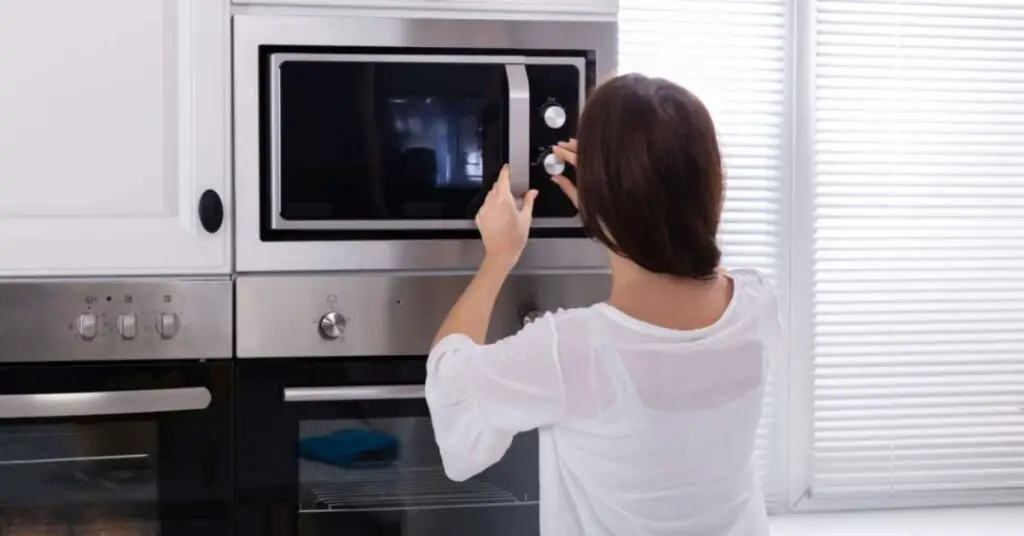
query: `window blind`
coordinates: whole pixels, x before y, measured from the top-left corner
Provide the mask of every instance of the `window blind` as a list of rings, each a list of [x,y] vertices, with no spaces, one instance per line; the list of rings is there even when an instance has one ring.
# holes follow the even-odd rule
[[[814,412],[810,491],[812,499],[871,500],[887,505],[1024,499],[1024,3],[1017,0],[817,0],[815,11],[814,93],[816,166],[814,172]]]
[[[787,1],[783,0],[620,0],[619,31],[619,72],[635,72],[671,79],[695,93],[708,107],[716,123],[727,171],[727,195],[719,237],[726,267],[756,267],[775,280],[783,272],[785,263],[780,232],[780,194],[782,182]],[[769,507],[777,510],[781,499],[781,453],[777,446],[779,436],[773,379],[768,386],[765,411],[757,442],[762,480]]]

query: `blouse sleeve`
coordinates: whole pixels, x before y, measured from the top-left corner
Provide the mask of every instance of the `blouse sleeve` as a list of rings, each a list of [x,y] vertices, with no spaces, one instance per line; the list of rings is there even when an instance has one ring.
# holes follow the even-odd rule
[[[499,461],[503,456],[517,433],[555,423],[565,411],[565,391],[557,350],[557,338],[553,316],[549,314],[532,322],[516,334],[493,344],[479,345],[464,335],[454,334],[443,339],[431,351],[427,363],[426,398],[429,407],[435,435],[447,476],[456,482],[469,479]]]

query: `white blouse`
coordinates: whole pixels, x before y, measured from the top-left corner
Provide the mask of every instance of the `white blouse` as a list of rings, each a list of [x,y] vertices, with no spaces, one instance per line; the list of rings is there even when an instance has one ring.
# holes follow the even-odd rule
[[[516,433],[539,428],[540,456],[540,523],[542,535],[588,535],[757,536],[769,534],[765,506],[755,468],[754,449],[768,364],[781,339],[777,302],[771,284],[752,270],[731,271],[735,294],[721,319],[707,328],[688,331],[672,330],[642,322],[606,304],[550,313],[529,324],[518,333],[493,344],[481,345],[458,333],[443,339],[429,355],[426,395],[446,474],[455,481],[467,480],[501,460]]]

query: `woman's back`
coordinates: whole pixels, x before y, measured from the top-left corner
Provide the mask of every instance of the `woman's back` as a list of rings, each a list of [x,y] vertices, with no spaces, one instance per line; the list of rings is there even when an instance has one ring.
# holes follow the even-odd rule
[[[515,336],[485,347],[456,337],[441,343],[432,354],[427,391],[440,447],[462,453],[444,457],[448,473],[456,477],[474,474],[486,466],[480,463],[501,458],[508,446],[501,434],[539,426],[541,441],[541,533],[575,535],[661,535],[742,536],[766,534],[764,503],[757,483],[753,453],[769,356],[778,327],[775,298],[770,285],[754,272],[740,271],[733,275],[735,292],[722,318],[707,328],[683,331],[664,328],[640,321],[605,303],[544,316]],[[461,360],[476,365],[470,370],[456,368]]]
[[[723,275],[717,237],[724,197],[724,174],[713,120],[699,98],[674,83],[635,74],[612,78],[591,94],[579,123],[579,139],[560,143],[553,151],[577,169],[577,183],[562,175],[553,179],[577,206],[586,234],[608,249],[613,287],[607,304],[548,314],[501,341],[485,345],[488,322],[500,288],[528,242],[535,191],[528,191],[519,207],[512,194],[507,166],[491,189],[476,218],[487,255],[481,267],[438,331],[428,362],[427,400],[447,475],[456,480],[468,479],[501,459],[517,433],[537,428],[540,437],[541,531],[543,535],[588,536],[759,536],[768,532],[764,503],[755,473],[754,448],[768,361],[779,332],[777,304],[770,285],[753,271]]]

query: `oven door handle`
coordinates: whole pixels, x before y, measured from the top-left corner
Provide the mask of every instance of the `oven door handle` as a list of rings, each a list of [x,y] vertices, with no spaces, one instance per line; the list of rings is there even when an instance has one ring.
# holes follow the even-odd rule
[[[425,385],[368,385],[366,386],[322,387],[290,387],[284,389],[283,398],[285,402],[321,402],[344,401],[385,400],[408,400],[425,398]]]
[[[530,188],[530,127],[532,116],[530,105],[530,87],[525,64],[514,64],[508,63],[505,67],[508,84],[508,160],[510,175],[510,184],[513,196],[518,200],[522,199]]]
[[[160,413],[206,409],[211,401],[211,392],[204,387],[163,389],[29,394],[0,395],[0,419],[53,418],[151,413]]]

